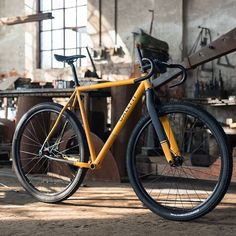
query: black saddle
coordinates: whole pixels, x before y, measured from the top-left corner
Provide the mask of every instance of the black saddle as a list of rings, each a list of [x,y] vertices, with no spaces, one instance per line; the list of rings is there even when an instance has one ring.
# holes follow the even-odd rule
[[[74,62],[75,61],[80,58],[84,58],[85,57],[84,55],[80,55],[66,56],[54,54],[54,56],[56,60],[61,62],[65,62],[69,64]]]

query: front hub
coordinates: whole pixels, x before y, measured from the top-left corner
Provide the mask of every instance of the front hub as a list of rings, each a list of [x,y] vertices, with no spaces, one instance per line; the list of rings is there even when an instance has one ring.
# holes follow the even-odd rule
[[[170,165],[173,167],[178,167],[182,166],[182,165],[184,161],[183,157],[179,156],[174,156],[176,157],[173,157],[174,162]]]

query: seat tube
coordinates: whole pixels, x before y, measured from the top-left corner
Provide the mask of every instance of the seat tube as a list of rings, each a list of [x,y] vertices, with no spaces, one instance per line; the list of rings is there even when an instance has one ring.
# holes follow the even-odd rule
[[[167,160],[169,164],[173,164],[174,162],[170,149],[166,135],[160,120],[158,117],[154,103],[153,94],[153,90],[151,89],[147,89],[146,92],[146,103],[148,111],[152,121],[154,128],[159,140],[164,153]]]

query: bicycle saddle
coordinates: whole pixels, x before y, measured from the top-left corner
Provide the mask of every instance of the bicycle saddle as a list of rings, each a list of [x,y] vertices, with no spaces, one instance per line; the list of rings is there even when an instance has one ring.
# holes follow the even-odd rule
[[[83,58],[85,57],[84,55],[80,55],[66,56],[54,54],[55,59],[58,61],[62,62],[71,63],[75,61],[79,58]]]

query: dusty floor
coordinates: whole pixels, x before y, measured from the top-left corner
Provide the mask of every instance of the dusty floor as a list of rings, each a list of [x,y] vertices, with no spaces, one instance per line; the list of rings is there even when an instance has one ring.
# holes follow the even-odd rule
[[[149,235],[166,235],[202,235],[206,236],[211,235],[236,235],[236,186],[231,186],[226,196],[220,205],[213,212],[202,218],[191,222],[173,222],[165,220],[145,209],[136,197],[129,184],[87,183],[88,187],[81,187],[79,191],[68,200],[60,204],[47,204],[36,201],[23,190],[12,172],[5,168],[0,168],[0,235],[41,235],[45,236],[64,235],[97,235],[95,236],[104,235]]]

